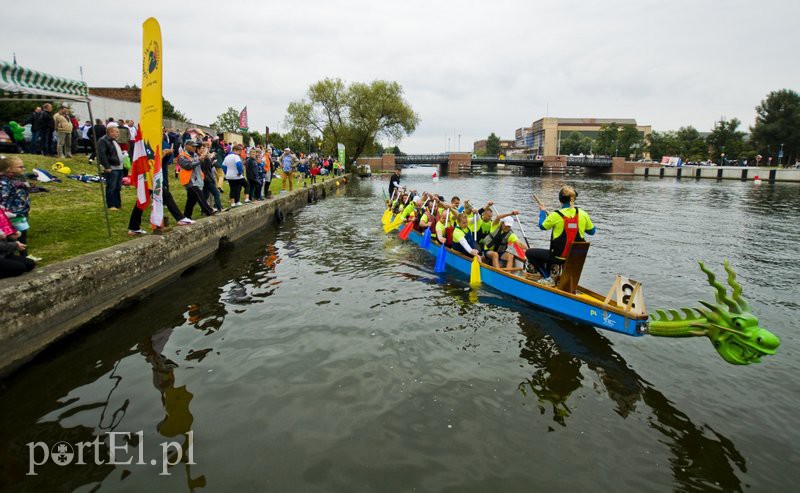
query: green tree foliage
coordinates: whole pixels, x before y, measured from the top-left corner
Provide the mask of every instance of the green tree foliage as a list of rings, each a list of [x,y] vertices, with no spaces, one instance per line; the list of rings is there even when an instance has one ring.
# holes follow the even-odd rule
[[[636,129],[635,125],[624,125],[620,126],[614,122],[601,127],[596,141],[595,154],[611,156],[621,156],[627,158],[635,158],[640,157],[645,148],[645,142],[642,133]]]
[[[736,159],[740,157],[745,149],[744,132],[738,130],[740,122],[736,117],[728,121],[722,120],[716,122],[712,131],[707,140],[712,152],[712,156],[714,160],[720,160],[722,152],[726,154],[726,159]]]
[[[598,136],[596,140],[596,147],[595,153],[600,155],[611,156],[616,155],[619,130],[619,126],[614,122],[607,125],[603,125],[598,133]]]
[[[500,138],[493,132],[487,137],[486,152],[486,156],[498,156],[500,153]]]
[[[764,156],[772,156],[776,165],[778,161],[778,153],[783,143],[784,154],[783,163],[793,164],[799,158],[800,144],[800,94],[792,90],[784,89],[777,91],[770,92],[764,100],[755,108],[757,115],[755,124],[751,129],[752,134],[751,141],[758,153]]]
[[[618,146],[616,156],[622,156],[626,158],[639,158],[642,153],[644,145],[643,137],[642,133],[638,131],[634,125],[624,125],[621,129],[618,136]]]
[[[15,121],[21,125],[24,125],[26,121],[37,107],[41,107],[44,102],[16,101],[2,101],[0,104],[0,122],[5,124],[11,121]]]
[[[560,154],[572,155],[587,154],[592,153],[594,141],[590,137],[582,135],[580,132],[571,132],[566,138],[561,141]]]
[[[653,132],[650,137],[649,142],[647,146],[653,160],[659,160],[664,156],[678,156],[687,161],[700,161],[708,158],[708,145],[705,138],[692,126],[682,127],[677,131],[659,132]]]
[[[250,138],[253,143],[253,145],[263,145],[265,140],[265,136],[262,134],[256,131],[252,131],[248,133],[248,134]]]
[[[215,121],[211,126],[218,131],[223,132],[239,132],[239,111],[229,106],[225,112],[217,116]]]
[[[378,138],[384,137],[392,141],[399,141],[403,136],[412,134],[419,122],[419,117],[403,97],[402,87],[396,82],[377,80],[370,83],[354,83],[347,85],[340,79],[325,79],[310,86],[304,99],[290,103],[287,109],[287,123],[291,131],[302,131],[310,136],[312,142],[322,142],[322,152],[335,155],[337,142],[345,144],[347,151],[348,159],[355,159],[365,152],[378,150]]]
[[[395,155],[396,156],[406,156],[407,154],[401,151],[399,147],[396,144],[389,152]]]
[[[676,136],[679,146],[677,154],[687,161],[700,161],[708,159],[708,144],[705,138],[692,126],[682,127],[676,132]]]
[[[679,147],[677,140],[676,133],[672,131],[662,132],[653,131],[649,137],[649,139],[647,147],[652,159],[660,161],[663,156],[668,156],[677,155],[677,150]]]
[[[176,109],[171,103],[162,96],[163,102],[163,117],[176,120],[183,122],[188,122],[189,120],[187,116],[181,112]]]

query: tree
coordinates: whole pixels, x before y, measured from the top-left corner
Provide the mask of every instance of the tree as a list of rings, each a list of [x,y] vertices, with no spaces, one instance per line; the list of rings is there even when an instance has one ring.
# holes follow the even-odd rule
[[[616,155],[618,141],[619,127],[614,121],[610,124],[601,126],[596,142],[596,154],[608,156]]]
[[[587,154],[592,153],[594,141],[590,138],[581,134],[580,132],[574,131],[569,134],[561,143],[560,152],[562,154],[576,155],[583,154]]]
[[[216,121],[210,126],[221,132],[239,132],[239,111],[238,111],[232,107],[228,107],[228,109],[223,113],[217,116]]]
[[[37,101],[4,101],[0,103],[0,121],[4,123],[15,121],[21,125],[24,125],[27,118],[32,114],[36,107],[40,107],[45,102]]]
[[[641,156],[644,145],[643,136],[635,126],[631,124],[622,126],[617,137],[617,151],[614,155],[624,157],[627,159],[632,157],[635,159]]]
[[[401,151],[399,147],[396,145],[391,149],[390,153],[394,154],[396,156],[406,156],[407,154]]]
[[[739,158],[745,147],[744,132],[737,130],[741,122],[736,117],[728,121],[721,119],[715,125],[710,135],[708,136],[707,141],[712,150],[712,157],[716,160],[721,158],[722,153],[726,154],[726,158]]]
[[[263,145],[265,140],[265,135],[260,133],[256,131],[252,131],[248,133],[251,139],[252,139],[253,145]]]
[[[163,117],[176,120],[183,122],[188,122],[189,118],[184,114],[176,109],[171,103],[162,96],[163,102]]]
[[[500,153],[500,140],[498,136],[493,132],[487,137],[486,151],[486,155],[491,156],[498,156]]]
[[[419,122],[419,117],[403,97],[402,87],[396,82],[377,80],[370,83],[353,83],[348,86],[340,79],[325,79],[311,85],[304,99],[290,103],[287,109],[286,123],[292,131],[302,132],[308,135],[311,142],[322,142],[322,152],[336,155],[336,144],[345,143],[349,160],[354,160],[366,151],[378,149],[378,138],[386,138],[392,141],[399,141],[403,136],[412,134]]]
[[[662,132],[653,131],[649,137],[648,148],[651,158],[659,162],[663,156],[671,156],[677,154],[677,149],[679,148],[675,132],[670,131]]]
[[[777,91],[770,92],[764,100],[755,108],[757,115],[755,124],[751,129],[751,141],[755,149],[764,156],[773,156],[778,163],[778,153],[782,147],[784,154],[783,163],[793,164],[799,157],[800,145],[800,94],[792,90],[784,89]]]
[[[678,155],[687,161],[700,161],[708,159],[708,144],[703,136],[692,126],[680,127],[675,134],[678,145]]]

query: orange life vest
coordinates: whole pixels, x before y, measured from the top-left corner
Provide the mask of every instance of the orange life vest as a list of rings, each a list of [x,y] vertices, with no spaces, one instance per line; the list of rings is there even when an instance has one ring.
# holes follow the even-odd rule
[[[193,174],[193,169],[185,169],[179,165],[179,178],[181,185],[185,186],[190,183],[192,172]],[[182,157],[191,161],[192,157],[185,151],[180,153],[179,158]],[[201,171],[202,178],[204,179],[204,173]]]

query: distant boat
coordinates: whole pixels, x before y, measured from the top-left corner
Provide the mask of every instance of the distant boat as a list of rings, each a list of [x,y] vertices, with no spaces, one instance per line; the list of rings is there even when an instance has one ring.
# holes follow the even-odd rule
[[[358,166],[357,172],[359,177],[363,178],[370,177],[372,173],[371,174],[371,169],[370,165],[366,164],[363,164]]]

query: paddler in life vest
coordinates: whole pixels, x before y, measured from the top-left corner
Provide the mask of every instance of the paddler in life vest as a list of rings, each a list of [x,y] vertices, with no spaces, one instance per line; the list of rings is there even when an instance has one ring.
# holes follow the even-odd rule
[[[412,200],[408,201],[407,205],[405,205],[400,213],[401,216],[405,222],[411,221],[415,220],[414,211],[422,205],[422,200],[420,196],[414,195]]]
[[[452,233],[452,242],[454,250],[468,256],[481,256],[469,225],[469,215],[460,212],[457,217],[457,224]]]
[[[551,266],[563,264],[574,241],[584,241],[585,235],[593,235],[596,230],[587,212],[575,206],[576,192],[571,186],[563,186],[559,193],[559,201],[562,208],[547,215],[545,205],[540,204],[539,226],[540,230],[551,230],[550,249],[527,249],[526,256],[528,261],[543,278],[539,281],[544,284],[554,285],[554,281],[550,278]]]
[[[433,226],[435,220],[436,214],[436,202],[437,198],[433,195],[428,195],[428,202],[419,220],[418,225],[418,231],[422,232],[426,229]]]
[[[519,211],[512,211],[511,213],[498,216],[493,223],[491,231],[480,240],[479,244],[483,249],[487,262],[491,262],[494,267],[499,269],[501,260],[506,263],[505,268],[509,269],[513,266],[514,256],[510,248],[514,243],[518,242],[518,238],[512,230],[513,222],[512,216]]]

